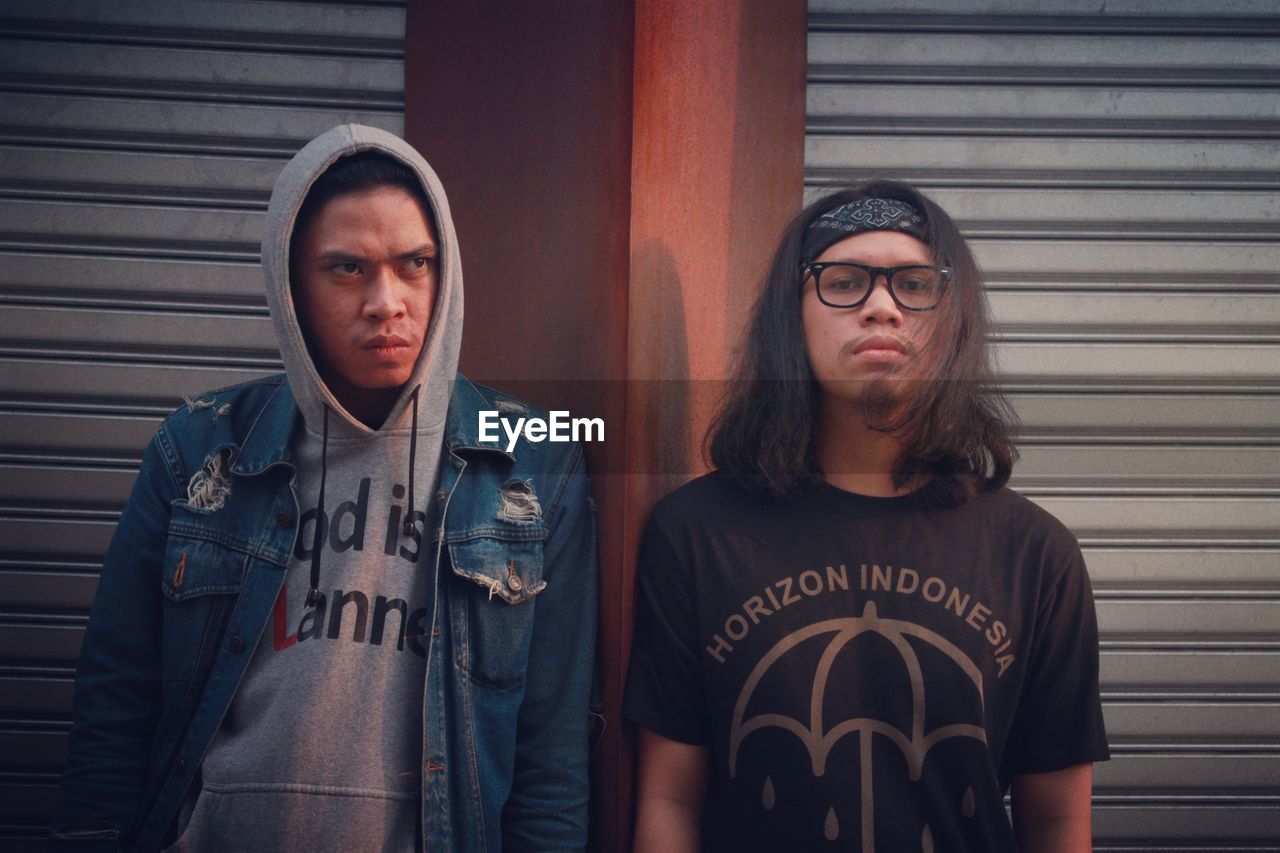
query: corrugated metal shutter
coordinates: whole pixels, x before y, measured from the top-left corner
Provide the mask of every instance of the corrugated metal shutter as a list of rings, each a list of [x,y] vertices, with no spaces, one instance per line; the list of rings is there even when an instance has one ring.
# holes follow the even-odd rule
[[[288,157],[310,138],[335,124],[353,120],[402,133],[404,2],[181,2],[138,0],[127,2],[9,0],[0,10],[0,412],[4,425],[0,446],[0,849],[41,850],[64,754],[73,671],[102,556],[152,430],[184,397],[280,368],[257,266],[260,229],[273,179]]]
[[[809,195],[869,174],[894,176],[919,184],[959,219],[988,275],[1006,384],[1025,423],[1014,485],[1070,525],[1082,542],[1098,594],[1106,713],[1115,759],[1096,768],[1094,827],[1098,850],[1280,850],[1280,317],[1280,100],[1280,11],[1274,2],[1108,2],[1093,2],[810,0],[807,174]]]

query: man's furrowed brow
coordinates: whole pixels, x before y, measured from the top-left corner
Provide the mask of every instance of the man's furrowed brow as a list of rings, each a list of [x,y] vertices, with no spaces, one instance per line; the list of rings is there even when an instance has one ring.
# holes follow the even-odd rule
[[[331,264],[350,263],[361,262],[365,260],[362,256],[341,250],[328,250],[321,253],[318,258],[318,263]]]
[[[434,257],[437,253],[438,249],[436,244],[428,242],[420,245],[405,252],[400,253],[396,255],[396,259],[401,260],[406,260],[418,257]]]

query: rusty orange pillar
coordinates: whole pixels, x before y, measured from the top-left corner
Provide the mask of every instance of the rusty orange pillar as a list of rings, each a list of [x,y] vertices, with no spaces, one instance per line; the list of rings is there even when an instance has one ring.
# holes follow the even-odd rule
[[[648,510],[660,493],[705,469],[698,450],[720,382],[727,376],[735,345],[778,233],[802,203],[807,13],[803,0],[646,0],[609,3],[574,0],[552,3],[431,4],[409,0],[406,32],[406,136],[437,169],[449,194],[461,244],[466,292],[462,369],[476,380],[524,394],[537,404],[605,418],[607,442],[588,448],[599,515],[601,571],[601,679],[608,725],[593,765],[592,840],[596,851],[629,850],[632,797],[631,734],[618,717],[631,633],[634,552]]]

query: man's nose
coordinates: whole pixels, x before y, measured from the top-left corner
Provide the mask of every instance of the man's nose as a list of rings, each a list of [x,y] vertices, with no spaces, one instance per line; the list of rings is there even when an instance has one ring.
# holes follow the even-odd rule
[[[890,294],[888,278],[881,275],[876,277],[872,284],[872,289],[860,310],[860,320],[863,324],[882,323],[893,325],[900,325],[903,318],[901,310]]]
[[[405,312],[405,303],[402,291],[403,285],[394,273],[385,267],[379,266],[375,274],[370,278],[365,303],[365,316],[380,320],[402,316]]]

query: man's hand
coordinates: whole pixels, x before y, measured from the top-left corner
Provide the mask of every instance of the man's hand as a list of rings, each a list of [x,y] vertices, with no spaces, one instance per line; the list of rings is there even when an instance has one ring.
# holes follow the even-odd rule
[[[708,766],[707,748],[670,740],[641,727],[639,731],[637,801],[634,853],[696,853],[700,847],[701,814],[707,786]]]
[[[1019,775],[1014,777],[1012,784],[1013,827],[1021,849],[1030,853],[1091,853],[1091,808],[1092,764],[1085,763],[1054,772]]]

